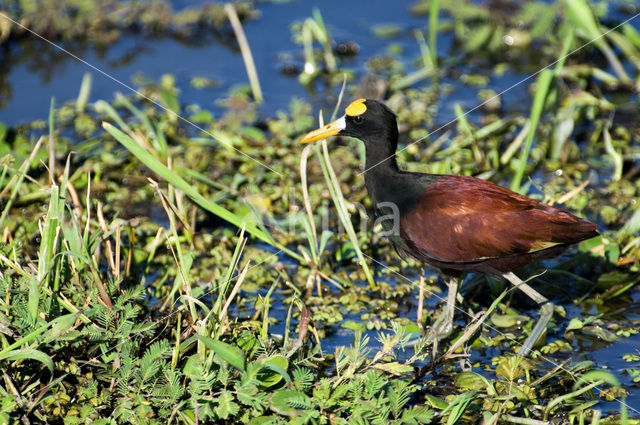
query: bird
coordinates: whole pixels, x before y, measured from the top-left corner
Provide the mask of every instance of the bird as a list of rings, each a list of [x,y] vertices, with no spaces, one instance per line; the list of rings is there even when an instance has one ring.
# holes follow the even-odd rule
[[[385,234],[401,257],[412,257],[440,271],[448,281],[448,292],[445,312],[437,319],[432,328],[439,339],[450,335],[453,328],[454,311],[459,279],[463,273],[474,272],[503,277],[521,290],[540,306],[539,319],[520,349],[518,354],[529,355],[555,312],[553,303],[518,277],[513,271],[532,262],[556,256],[571,245],[599,235],[596,224],[584,218],[578,217],[566,210],[543,203],[482,179],[462,175],[417,173],[401,170],[395,160],[399,135],[396,116],[385,104],[377,100],[360,98],[347,105],[344,116],[304,135],[300,142],[304,144],[333,136],[348,136],[361,140],[365,146],[365,160],[364,183],[377,217],[385,218],[381,223]]]

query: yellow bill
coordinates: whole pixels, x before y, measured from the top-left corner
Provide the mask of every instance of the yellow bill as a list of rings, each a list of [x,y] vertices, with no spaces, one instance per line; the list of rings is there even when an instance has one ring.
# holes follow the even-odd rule
[[[340,131],[344,130],[346,126],[346,122],[344,116],[335,121],[324,126],[316,130],[310,132],[303,137],[299,143],[304,144],[314,141],[339,134]]]

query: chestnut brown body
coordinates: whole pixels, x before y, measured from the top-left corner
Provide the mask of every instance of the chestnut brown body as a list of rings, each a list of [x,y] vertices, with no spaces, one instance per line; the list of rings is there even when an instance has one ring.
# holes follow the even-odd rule
[[[401,211],[400,235],[409,248],[409,254],[450,274],[456,271],[478,271],[493,274],[502,274],[537,260],[557,255],[569,245],[598,235],[595,223],[575,216],[566,210],[541,203],[489,182],[475,178],[455,175],[438,175],[426,188],[409,211]]]

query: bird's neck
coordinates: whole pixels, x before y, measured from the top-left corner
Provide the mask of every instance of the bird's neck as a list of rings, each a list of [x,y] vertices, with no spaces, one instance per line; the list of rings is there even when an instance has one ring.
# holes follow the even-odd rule
[[[397,145],[397,133],[386,139],[395,141],[392,143],[369,143],[366,150],[365,171],[365,185],[371,199],[374,203],[387,201],[390,194],[389,189],[394,186],[395,181],[400,173],[396,160],[395,152]]]
[[[399,170],[396,160],[395,152],[378,156],[371,156],[367,152],[365,164],[365,177],[369,175],[374,176],[381,176],[397,174]]]
[[[395,155],[397,147],[398,133],[395,124],[387,135],[387,132],[375,135],[375,138],[365,141],[366,149],[366,154],[365,167],[366,173],[371,172],[375,175],[379,173],[387,174],[391,173],[398,172],[398,169]]]

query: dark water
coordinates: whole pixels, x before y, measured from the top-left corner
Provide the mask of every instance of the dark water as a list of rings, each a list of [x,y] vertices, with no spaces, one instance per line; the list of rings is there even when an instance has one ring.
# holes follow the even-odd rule
[[[244,28],[253,53],[265,100],[262,111],[265,115],[272,115],[277,108],[287,108],[292,96],[311,97],[308,91],[298,83],[296,77],[283,75],[280,69],[285,61],[278,59],[285,55],[293,55],[293,61],[302,64],[301,47],[292,41],[291,23],[309,18],[315,6],[320,10],[327,26],[336,41],[356,41],[362,50],[356,59],[344,62],[343,66],[360,71],[364,70],[362,59],[384,52],[389,41],[372,36],[372,24],[393,23],[408,31],[393,41],[405,48],[406,59],[415,59],[418,47],[408,29],[422,27],[426,19],[411,17],[407,11],[411,1],[396,1],[391,9],[389,3],[381,0],[319,3],[307,0],[283,3],[261,3],[257,6],[262,15],[260,19],[244,22]],[[213,36],[204,39],[201,45],[188,45],[172,39],[154,39],[124,35],[119,42],[103,51],[96,48],[61,42],[62,47],[124,84],[132,86],[131,77],[137,73],[142,73],[151,80],[158,81],[161,75],[168,73],[175,75],[183,103],[194,103],[215,111],[215,100],[225,96],[231,87],[248,82],[242,58],[236,48],[234,39],[222,40]],[[0,72],[8,72],[7,81],[12,90],[12,95],[0,97],[0,121],[10,125],[47,118],[51,96],[59,102],[75,99],[83,73],[89,71],[95,76],[90,100],[111,99],[116,90],[128,94],[127,88],[43,41],[30,40],[23,45],[12,44],[5,52],[0,51]],[[189,80],[196,76],[211,78],[221,83],[218,88],[198,90],[192,87]],[[176,1],[176,10],[193,2]]]
[[[75,99],[84,72],[91,72],[94,76],[90,101],[112,98],[117,91],[130,95],[130,90],[118,82],[133,86],[132,76],[140,72],[153,81],[158,81],[163,74],[173,74],[181,91],[179,98],[182,104],[199,104],[204,108],[220,112],[215,100],[225,97],[233,86],[248,83],[244,64],[232,38],[226,39],[206,35],[198,45],[188,45],[172,39],[152,38],[124,35],[118,43],[105,49],[73,43],[62,43],[63,47],[112,78],[105,75],[41,40],[29,40],[3,48],[0,53],[0,82],[11,89],[0,94],[0,122],[10,125],[47,119],[51,97],[56,97],[58,104]],[[342,61],[341,66],[355,70],[359,74],[365,74],[364,60],[376,55],[386,54],[390,40],[373,36],[372,27],[377,24],[395,24],[402,32],[390,41],[401,48],[400,58],[412,71],[420,50],[410,30],[426,28],[427,17],[414,17],[407,11],[414,0],[385,1],[371,0],[320,2],[303,0],[283,3],[258,3],[261,18],[243,23],[253,53],[265,99],[260,111],[265,116],[273,115],[275,110],[287,108],[292,96],[302,97],[322,106],[327,95],[335,95],[339,88],[331,88],[329,94],[319,85],[315,94],[299,84],[296,77],[283,75],[281,68],[284,63],[303,64],[302,47],[292,41],[291,24],[311,16],[314,6],[319,9],[335,41],[352,41],[360,45],[360,52],[356,57]],[[631,392],[627,400],[630,406],[640,406],[640,391],[635,391],[631,379],[622,369],[632,366],[621,359],[621,355],[635,352],[640,346],[640,336],[636,335],[598,349],[577,353],[576,361],[589,359],[614,373]],[[442,99],[438,122],[445,123],[454,118],[453,106],[457,101],[466,111],[478,105],[477,89],[460,84],[454,76],[445,76],[442,81],[452,85],[456,90]],[[531,80],[511,90],[503,99],[503,108],[514,112],[528,110],[531,100],[527,90]],[[490,76],[489,88],[499,92],[522,80],[530,74],[510,71],[499,77],[493,75],[491,70],[472,70]],[[324,352],[334,352],[337,346],[351,344],[354,332],[336,325],[335,330],[322,343]],[[189,85],[192,77],[206,77],[220,82],[218,87],[199,90]],[[440,34],[437,42],[440,58],[452,54],[452,36]],[[287,306],[276,301],[271,310],[283,320],[271,330],[282,333]],[[633,302],[636,313],[629,313],[628,319],[637,321],[640,308],[640,296],[636,291]],[[176,9],[197,5],[198,1],[174,0]],[[375,331],[369,331],[370,347],[379,347]],[[359,320],[359,315],[345,314],[345,319]],[[406,317],[415,318],[415,304]],[[438,300],[432,299],[428,301],[433,308]],[[617,404],[611,404],[611,409],[618,409]],[[637,19],[633,26],[640,27]]]

